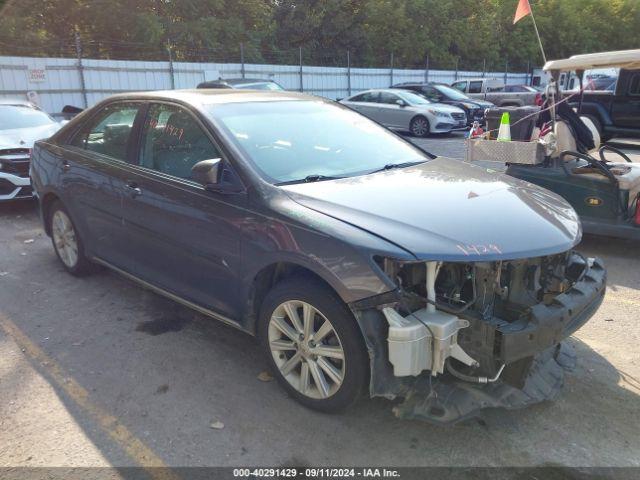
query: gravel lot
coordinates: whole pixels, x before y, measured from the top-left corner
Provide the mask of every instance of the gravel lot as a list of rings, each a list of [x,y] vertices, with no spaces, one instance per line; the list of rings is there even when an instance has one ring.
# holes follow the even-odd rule
[[[570,340],[579,354],[578,370],[567,378],[565,389],[556,402],[540,404],[522,411],[487,411],[482,418],[447,428],[393,418],[391,401],[366,399],[344,414],[329,416],[307,410],[291,400],[275,382],[257,379],[266,365],[253,338],[187,310],[107,271],[80,280],[67,275],[58,263],[32,203],[0,205],[0,466],[94,466],[161,465],[184,466],[302,465],[475,466],[640,466],[640,322],[640,262],[637,244],[613,239],[585,238],[579,249],[589,255],[603,257],[609,269],[609,287],[604,303],[593,319]],[[453,137],[419,140],[422,145],[438,154],[461,157],[461,134]],[[214,429],[211,422],[222,422],[225,428]]]

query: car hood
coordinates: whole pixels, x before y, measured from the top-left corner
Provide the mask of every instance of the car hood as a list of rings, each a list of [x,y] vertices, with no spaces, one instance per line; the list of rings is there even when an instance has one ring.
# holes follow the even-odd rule
[[[513,259],[541,256],[567,251],[580,241],[582,232],[578,217],[570,205],[560,197],[535,185],[457,160],[440,157],[417,166],[337,180],[289,185],[280,187],[297,203],[345,222],[378,236],[403,248],[421,260],[463,261]]]
[[[415,105],[412,107],[421,110],[436,110],[441,112],[452,113],[464,113],[464,111],[460,108],[452,105],[448,105],[443,103],[430,103],[432,104],[420,105]]]
[[[471,100],[464,100],[465,103],[470,103],[475,105],[480,108],[491,108],[495,106],[493,103],[485,101],[481,101],[473,99],[469,99]]]
[[[56,132],[61,126],[58,122],[37,127],[4,130],[0,130],[0,149],[19,148],[32,148],[34,143],[39,140],[48,138]]]

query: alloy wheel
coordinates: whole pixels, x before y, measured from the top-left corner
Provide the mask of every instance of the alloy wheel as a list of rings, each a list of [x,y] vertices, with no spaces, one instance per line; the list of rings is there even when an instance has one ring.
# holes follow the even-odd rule
[[[69,268],[73,268],[78,263],[78,245],[74,228],[70,219],[64,211],[56,210],[52,218],[52,234],[55,247],[58,254],[62,262]]]
[[[428,121],[422,118],[417,118],[412,121],[411,128],[412,133],[416,136],[420,136],[421,137],[426,135],[429,131],[429,126]]]
[[[345,353],[337,333],[330,321],[318,310],[310,304],[302,301],[290,300],[279,305],[273,312],[269,321],[268,332],[269,348],[278,369],[287,382],[301,394],[314,399],[325,399],[336,393],[340,388],[345,377]]]

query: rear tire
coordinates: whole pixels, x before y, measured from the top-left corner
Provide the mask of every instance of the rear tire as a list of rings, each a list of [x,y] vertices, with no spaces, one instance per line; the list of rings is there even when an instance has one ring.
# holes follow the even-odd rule
[[[48,210],[48,225],[54,249],[58,258],[62,264],[66,271],[76,276],[82,276],[90,273],[95,270],[95,266],[86,256],[83,242],[74,224],[68,211],[58,199],[52,204]]]
[[[298,276],[286,279],[275,285],[265,298],[260,311],[258,330],[259,341],[276,378],[289,394],[302,404],[313,409],[330,413],[341,411],[354,404],[368,385],[369,375],[368,358],[362,334],[352,314],[338,296],[323,283],[311,277]]]
[[[410,131],[413,136],[419,137],[423,138],[428,136],[430,132],[430,124],[427,118],[423,116],[416,116],[411,120],[410,125]]]

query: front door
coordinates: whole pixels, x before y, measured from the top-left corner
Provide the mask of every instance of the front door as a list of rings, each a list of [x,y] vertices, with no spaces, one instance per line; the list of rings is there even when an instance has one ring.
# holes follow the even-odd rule
[[[240,255],[240,230],[244,213],[245,193],[227,194],[210,192],[191,179],[191,167],[202,160],[221,158],[220,150],[196,116],[182,107],[167,103],[157,103],[150,106],[142,128],[139,151],[135,164],[131,166],[124,191],[123,216],[129,239],[130,273],[189,301],[222,314],[231,319],[237,319],[239,315]]]
[[[379,102],[375,119],[379,122],[386,126],[400,128],[407,128],[412,115],[412,111],[407,111],[406,107],[400,105],[398,102],[403,100],[396,94],[388,92],[380,92]]]

